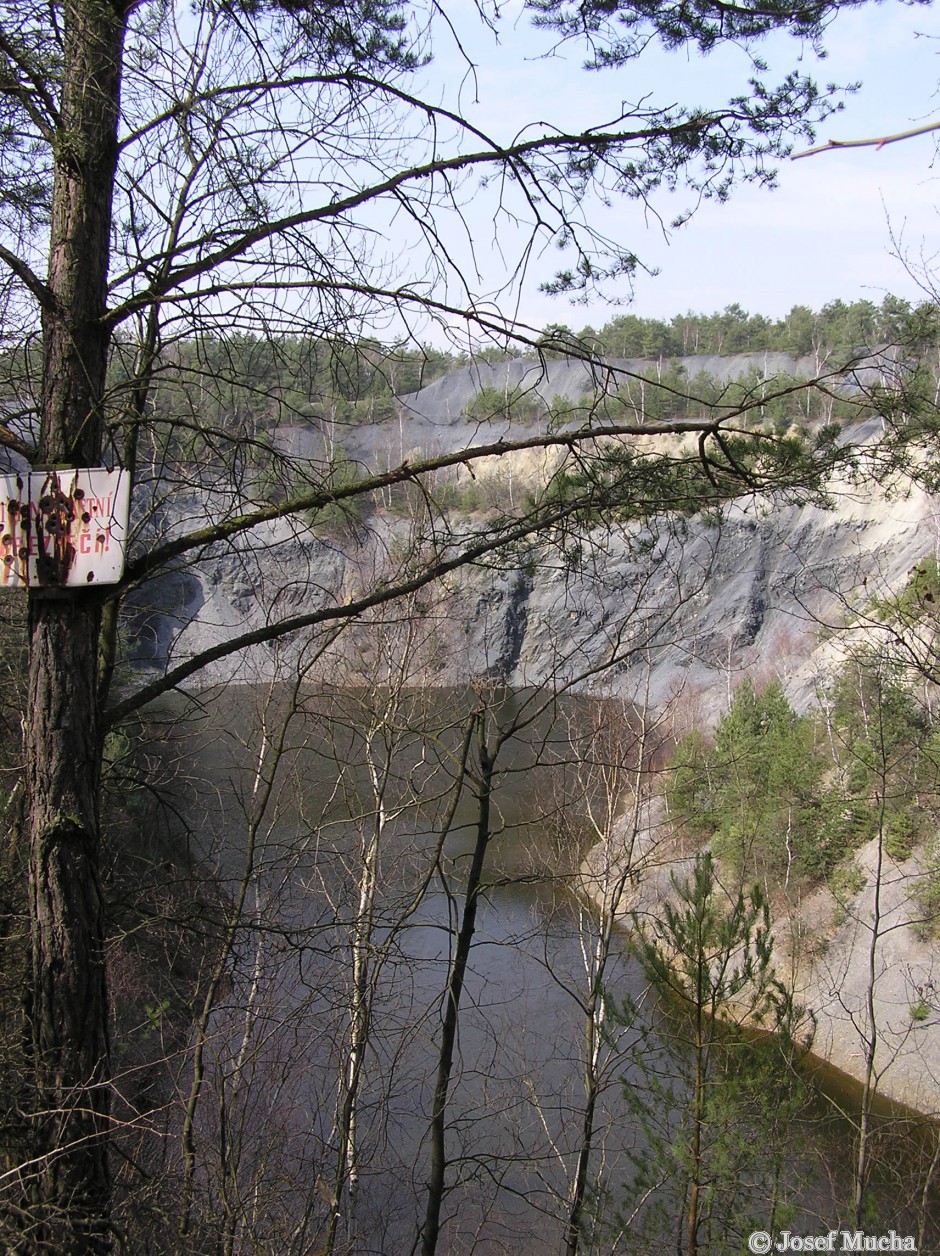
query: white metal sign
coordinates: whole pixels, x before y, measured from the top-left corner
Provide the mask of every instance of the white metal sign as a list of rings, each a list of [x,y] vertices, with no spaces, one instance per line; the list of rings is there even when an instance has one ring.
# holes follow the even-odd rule
[[[128,531],[130,476],[125,470],[98,468],[82,468],[0,475],[0,585],[7,587],[72,587],[116,583],[122,576]]]

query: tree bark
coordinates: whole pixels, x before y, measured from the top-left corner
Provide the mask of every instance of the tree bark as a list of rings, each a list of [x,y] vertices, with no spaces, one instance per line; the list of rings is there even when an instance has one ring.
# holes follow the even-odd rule
[[[425,1221],[420,1234],[421,1256],[435,1256],[440,1232],[440,1218],[446,1190],[446,1172],[448,1163],[445,1142],[447,1113],[463,988],[475,933],[475,925],[485,859],[491,835],[490,812],[496,757],[486,738],[486,709],[478,715],[478,740],[479,780],[477,788],[477,808],[476,837],[467,881],[463,916],[457,936],[453,960],[445,994],[445,1006],[430,1128],[431,1150]]]
[[[110,1179],[105,1139],[108,1121],[109,1048],[104,963],[104,920],[98,870],[97,788],[99,753],[95,699],[95,661],[98,612],[94,604],[69,600],[38,605],[32,621],[28,745],[28,766],[33,966],[32,1023],[37,1112],[38,1222],[43,1244],[60,1253],[107,1252]]]
[[[31,1016],[36,1092],[37,1172],[34,1191],[37,1248],[67,1254],[109,1252],[110,1175],[107,1152],[110,1067],[104,953],[104,916],[99,878],[98,789],[101,753],[97,699],[97,653],[101,614],[99,594],[83,590],[45,589],[30,592],[29,704],[26,733],[33,965]],[[109,332],[105,318],[125,11],[121,5],[92,0],[73,0],[65,5],[61,91],[56,131],[48,281],[42,316],[44,366],[39,455],[45,465],[97,465],[101,459]]]
[[[40,450],[45,461],[91,466],[101,457],[103,425],[102,406],[111,333],[105,318],[110,247],[111,216],[115,177],[124,19],[121,7],[96,0],[75,0],[65,6],[64,60],[59,124],[54,139],[54,174],[48,280],[49,298],[42,313],[44,366]]]

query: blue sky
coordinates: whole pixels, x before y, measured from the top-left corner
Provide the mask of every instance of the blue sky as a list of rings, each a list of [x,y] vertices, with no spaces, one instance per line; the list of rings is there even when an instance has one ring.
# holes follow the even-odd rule
[[[637,277],[631,311],[661,318],[689,310],[709,312],[736,302],[748,310],[778,317],[799,301],[817,308],[831,298],[880,300],[887,291],[916,300],[924,296],[918,282],[938,251],[937,208],[940,198],[934,136],[929,135],[879,149],[863,148],[828,153],[783,165],[776,192],[744,187],[726,205],[705,204],[686,227],[670,233],[636,205],[596,210],[598,221],[618,232],[659,275]],[[482,31],[471,0],[446,6],[478,67],[474,82],[455,53],[439,50],[431,73],[450,102],[458,98],[466,114],[479,125],[504,136],[533,118],[562,123],[568,128],[614,116],[621,101],[652,92],[658,101],[716,104],[740,90],[750,70],[743,50],[729,49],[705,59],[694,54],[654,51],[633,69],[585,75],[575,49],[547,58],[525,19],[518,19],[519,0],[505,6],[498,46]],[[810,49],[803,49],[803,65],[823,81],[863,81],[858,93],[847,99],[844,111],[823,125],[819,138],[853,139],[905,129],[940,115],[937,81],[940,76],[940,26],[931,8],[901,6],[892,1],[839,16],[829,30],[827,59],[819,64]],[[585,309],[539,294],[538,282],[550,276],[558,256],[551,250],[533,259],[519,289],[518,315],[537,327],[551,321],[599,325],[619,311],[597,302]],[[476,197],[471,226],[477,263],[494,289],[506,271],[494,238],[492,206]],[[783,74],[801,53],[792,40],[777,39],[758,50]],[[893,253],[892,234],[915,273],[913,277]],[[663,219],[671,219],[680,204],[659,201]],[[499,238],[509,239],[504,223]]]

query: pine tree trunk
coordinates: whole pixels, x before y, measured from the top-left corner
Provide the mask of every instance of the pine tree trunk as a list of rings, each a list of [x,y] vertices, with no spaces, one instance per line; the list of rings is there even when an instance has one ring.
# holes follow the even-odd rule
[[[39,1231],[50,1250],[63,1253],[107,1251],[110,1179],[105,1139],[108,1119],[109,1057],[103,945],[104,925],[98,868],[97,782],[99,757],[95,700],[97,607],[69,599],[34,604],[32,621],[28,761],[33,967],[32,1017],[37,1110],[37,1149],[42,1164],[37,1184]]]
[[[97,697],[97,652],[101,613],[97,592],[55,589],[30,592],[30,675],[26,742],[31,879],[33,982],[31,1012],[35,1072],[38,1169],[34,1190],[38,1249],[71,1254],[109,1251],[110,1176],[107,1152],[110,1070],[104,960],[104,919],[99,878],[98,790],[101,752]],[[62,77],[56,135],[48,287],[42,313],[44,367],[39,456],[44,464],[97,465],[102,457],[103,415],[109,334],[105,316],[124,22],[123,6],[94,0],[73,0],[65,5]]]

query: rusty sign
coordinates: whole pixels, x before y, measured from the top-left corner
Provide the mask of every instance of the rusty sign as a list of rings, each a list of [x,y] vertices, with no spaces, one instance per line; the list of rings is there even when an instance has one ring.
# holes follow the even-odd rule
[[[79,468],[0,475],[0,584],[8,588],[25,587],[58,588],[117,583],[123,571],[129,517],[130,475],[124,470],[99,468]]]

